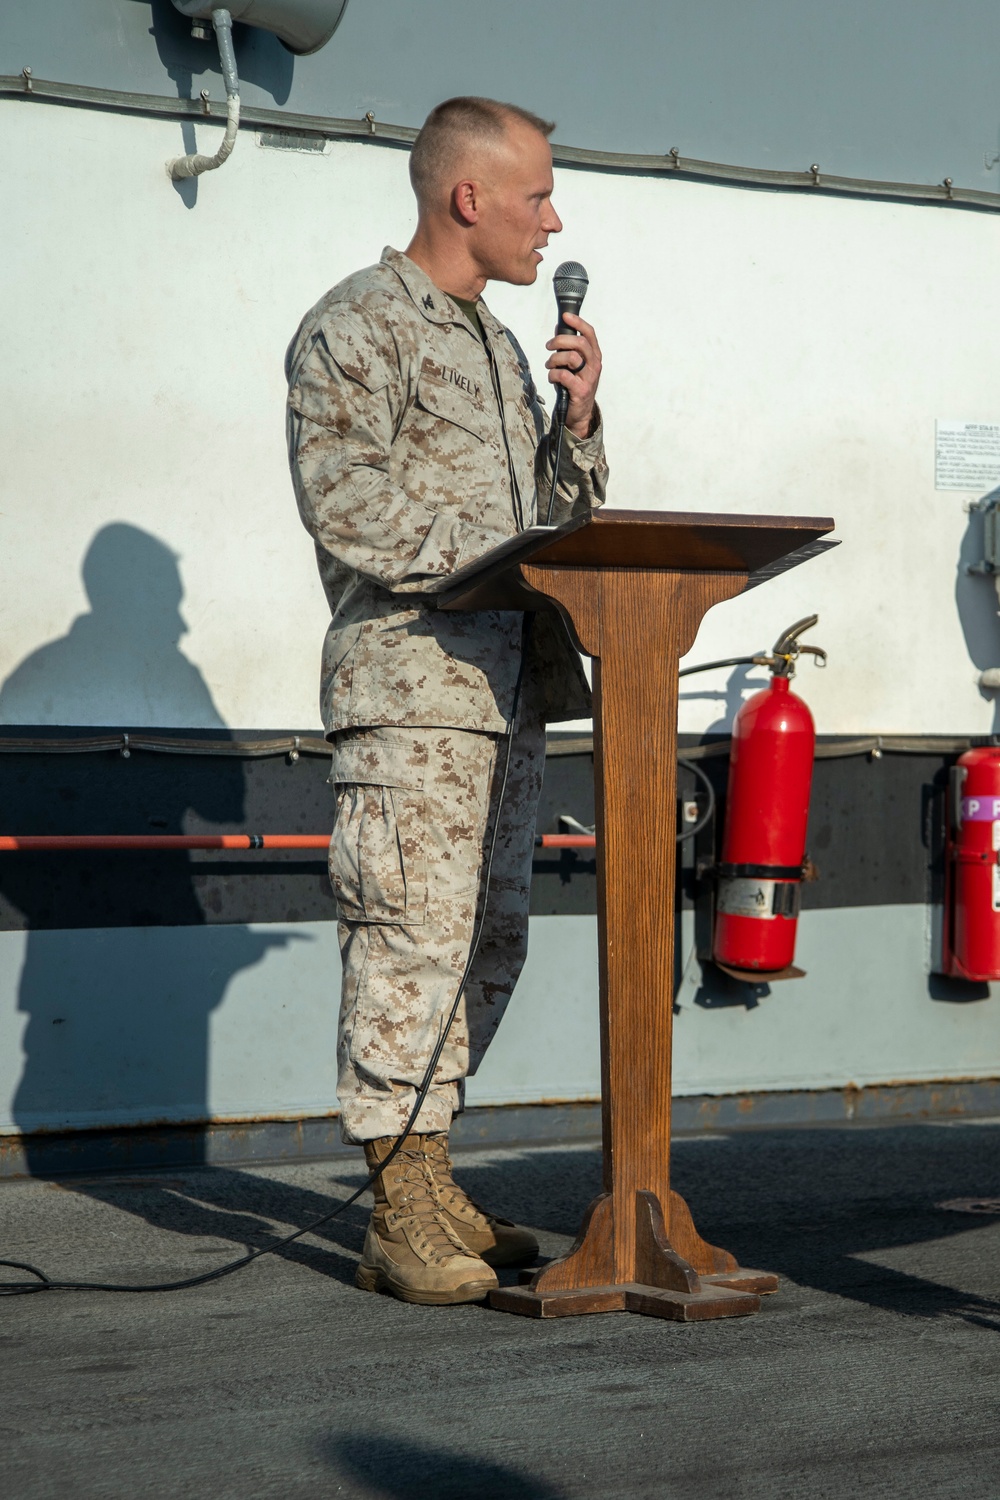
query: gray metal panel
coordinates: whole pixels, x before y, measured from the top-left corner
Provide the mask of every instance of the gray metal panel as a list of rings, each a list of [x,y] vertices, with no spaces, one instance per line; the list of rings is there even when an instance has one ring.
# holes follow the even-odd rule
[[[997,152],[996,59],[1000,52],[1000,10],[988,0],[881,0],[846,0],[824,5],[796,0],[704,0],[697,6],[677,0],[553,0],[541,8],[532,0],[420,0],[354,0],[329,46],[310,58],[294,58],[273,36],[237,26],[237,50],[245,102],[324,116],[362,117],[369,110],[388,123],[417,126],[434,103],[454,93],[479,92],[513,100],[557,119],[560,142],[612,151],[665,152],[676,146],[683,156],[764,168],[805,168],[817,161],[825,173],[917,182],[954,178],[956,185],[995,190],[1000,169],[986,170],[983,155]],[[38,77],[116,89],[196,97],[203,86],[221,99],[222,85],[213,45],[190,40],[188,22],[165,0],[14,0],[0,17],[0,73],[15,73],[28,64]]]

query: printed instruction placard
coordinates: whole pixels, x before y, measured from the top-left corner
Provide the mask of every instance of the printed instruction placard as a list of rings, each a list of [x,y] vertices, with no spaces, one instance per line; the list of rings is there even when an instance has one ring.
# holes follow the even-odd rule
[[[970,491],[980,495],[1000,485],[1000,423],[967,422],[938,420],[936,424],[935,465],[935,489],[940,490]]]

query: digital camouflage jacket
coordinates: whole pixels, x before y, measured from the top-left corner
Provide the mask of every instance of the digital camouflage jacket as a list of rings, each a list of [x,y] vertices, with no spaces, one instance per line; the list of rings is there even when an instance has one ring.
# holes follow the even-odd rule
[[[522,615],[518,612],[438,612],[430,596],[440,579],[536,521],[536,491],[547,499],[552,480],[546,415],[520,347],[479,300],[485,344],[461,310],[406,256],[387,248],[379,264],[353,274],[328,292],[304,318],[287,355],[289,460],[302,521],[313,538],[331,616],[322,659],[321,709],[327,732],[374,725],[441,726],[499,732],[509,719],[521,651]],[[529,669],[541,685],[549,721],[588,715],[589,693],[577,654],[557,616],[539,615],[531,637]],[[600,421],[593,435],[582,442],[566,431],[553,522],[599,505],[604,498],[607,471]]]

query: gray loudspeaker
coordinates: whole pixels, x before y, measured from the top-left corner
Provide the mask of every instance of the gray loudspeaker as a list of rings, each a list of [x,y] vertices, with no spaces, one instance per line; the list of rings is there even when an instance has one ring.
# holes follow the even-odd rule
[[[307,54],[319,50],[331,37],[339,24],[347,5],[347,0],[228,0],[226,7],[234,20],[273,32],[295,54]],[[203,0],[173,0],[175,7],[185,15],[194,19],[209,20],[216,6]]]

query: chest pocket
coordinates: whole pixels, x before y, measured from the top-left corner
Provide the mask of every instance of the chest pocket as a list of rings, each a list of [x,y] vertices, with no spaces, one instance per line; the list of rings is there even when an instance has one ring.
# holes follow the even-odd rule
[[[416,403],[419,408],[433,416],[461,428],[484,443],[494,436],[499,426],[499,415],[487,409],[465,390],[424,371],[419,378],[416,391]]]

